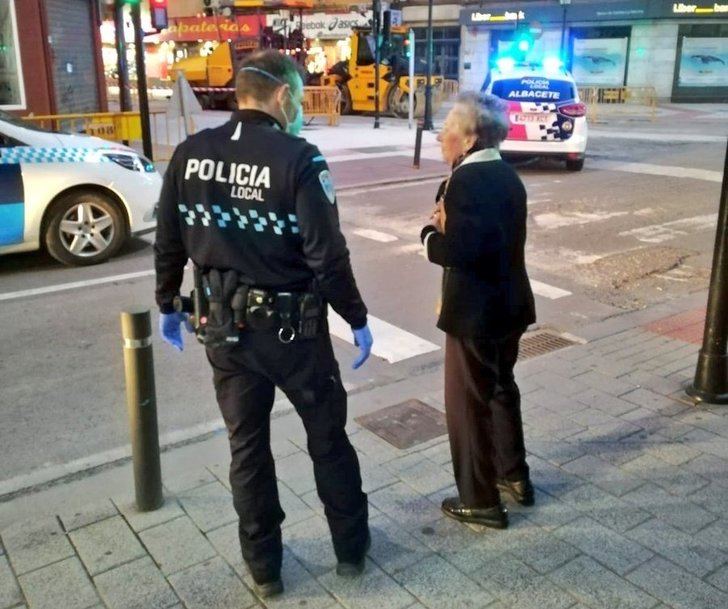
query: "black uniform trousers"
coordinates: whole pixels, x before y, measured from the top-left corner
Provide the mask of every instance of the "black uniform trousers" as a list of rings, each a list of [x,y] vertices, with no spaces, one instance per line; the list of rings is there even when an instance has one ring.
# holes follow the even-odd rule
[[[239,345],[206,350],[211,364],[218,403],[228,431],[231,453],[230,479],[234,504],[239,520],[239,535],[243,557],[257,583],[265,583],[279,578],[282,558],[281,524],[285,517],[279,501],[274,462],[270,446],[270,418],[276,385],[286,394],[296,409],[304,424],[319,497],[324,505],[337,559],[343,562],[358,562],[364,554],[368,533],[367,497],[362,491],[358,458],[345,432],[347,401],[328,331],[313,339],[283,344],[278,340],[277,331],[243,331]]]
[[[447,423],[455,477],[460,499],[468,507],[491,507],[500,503],[495,479],[520,480],[528,477],[520,404],[520,395],[513,371],[518,356],[519,340],[524,331],[519,331],[500,339],[457,337],[447,333],[445,361],[445,402]]]

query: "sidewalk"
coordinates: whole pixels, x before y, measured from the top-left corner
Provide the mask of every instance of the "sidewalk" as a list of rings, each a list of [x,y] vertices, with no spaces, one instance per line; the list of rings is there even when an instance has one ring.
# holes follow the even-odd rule
[[[438,503],[453,491],[449,451],[445,435],[399,450],[353,420],[414,397],[442,412],[442,368],[423,368],[421,375],[351,395],[349,434],[359,453],[370,504],[373,541],[365,574],[355,581],[338,578],[333,571],[335,560],[316,492],[301,424],[290,410],[282,410],[271,426],[285,519],[284,596],[263,603],[253,595],[240,555],[228,482],[226,437],[222,434],[163,454],[166,505],[155,513],[137,514],[129,495],[133,487],[129,464],[0,503],[0,609],[27,607],[34,609],[140,608],[241,609],[248,607],[490,609],[716,609],[728,606],[728,409],[695,406],[685,401],[680,385],[693,376],[704,293],[688,300],[614,318],[585,329],[579,337],[586,342],[523,361],[516,367],[522,390],[527,446],[538,501],[532,509],[510,505],[511,528],[501,532],[460,525],[442,516]]]

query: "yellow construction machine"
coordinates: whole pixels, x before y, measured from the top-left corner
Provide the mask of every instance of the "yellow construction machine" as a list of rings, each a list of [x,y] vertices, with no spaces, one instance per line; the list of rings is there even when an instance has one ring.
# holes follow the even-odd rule
[[[414,85],[414,116],[424,116],[425,87],[428,80],[423,62],[416,62],[414,83],[410,83],[409,70],[409,44],[407,28],[393,26],[383,39],[380,54],[379,76],[380,80],[379,93],[379,106],[381,111],[402,118],[408,117],[410,87]],[[342,95],[341,110],[343,115],[355,112],[375,112],[375,44],[372,30],[368,28],[355,28],[350,40],[351,55],[349,59],[335,64],[321,79],[322,86],[337,86],[340,90]],[[443,100],[443,76],[431,76],[433,112],[438,110]]]
[[[231,42],[224,41],[219,43],[210,54],[205,56],[199,55],[178,60],[171,69],[171,76],[174,81],[181,72],[190,84],[195,94],[203,108],[221,108],[236,109],[235,96],[233,91],[236,69],[248,53],[258,48],[260,40],[257,36],[247,38],[240,38]]]

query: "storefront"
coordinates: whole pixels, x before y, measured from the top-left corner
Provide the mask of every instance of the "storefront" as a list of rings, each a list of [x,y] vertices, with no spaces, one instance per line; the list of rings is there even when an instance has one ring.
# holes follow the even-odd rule
[[[551,55],[562,57],[578,83],[584,86],[650,86],[655,88],[659,97],[677,102],[728,102],[728,2],[709,2],[703,0],[685,3],[656,0],[609,1],[577,2],[561,6],[550,3],[522,3],[516,11],[517,3],[489,4],[485,8],[473,7],[462,9],[460,15],[462,45],[460,75],[461,87],[479,89],[492,61],[510,48],[519,32],[525,28],[534,32],[532,59]]]
[[[220,42],[229,42],[243,38],[250,41],[251,46],[257,46],[264,27],[265,16],[249,15],[247,16],[234,16],[229,18],[196,16],[192,17],[180,17],[171,19],[168,29],[162,31],[159,36],[160,44],[166,59],[165,69],[169,69],[176,61],[195,56],[206,56],[212,53]]]
[[[0,109],[22,115],[32,112],[36,114],[93,112],[107,109],[101,53],[99,6],[97,0],[0,0]]]
[[[305,68],[309,74],[321,74],[338,62],[348,60],[351,54],[350,37],[355,27],[367,27],[371,22],[372,11],[336,13],[313,13],[300,15],[294,12],[283,11],[277,14],[268,15],[267,22],[274,32],[286,36],[292,31],[302,28],[303,36],[307,43]]]

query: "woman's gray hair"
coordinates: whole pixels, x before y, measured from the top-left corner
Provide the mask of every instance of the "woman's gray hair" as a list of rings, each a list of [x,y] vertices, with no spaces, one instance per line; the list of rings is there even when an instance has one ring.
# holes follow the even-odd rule
[[[455,111],[460,115],[463,122],[463,128],[477,137],[477,146],[484,148],[497,148],[502,141],[506,139],[509,129],[509,122],[507,112],[507,103],[494,95],[472,92],[466,92],[459,95],[456,101]]]

